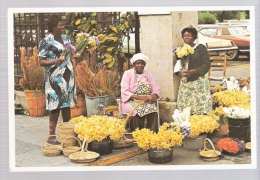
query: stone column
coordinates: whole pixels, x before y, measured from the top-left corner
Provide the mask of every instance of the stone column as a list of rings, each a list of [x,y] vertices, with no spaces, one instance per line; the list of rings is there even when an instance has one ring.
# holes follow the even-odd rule
[[[174,96],[173,85],[173,73],[172,67],[173,69],[172,52],[172,35],[171,31],[172,27],[172,19],[170,13],[165,15],[140,15],[140,42],[141,52],[148,56],[149,59],[145,69],[151,72],[154,76],[157,82],[161,89],[162,93],[163,99],[168,98],[172,100]]]

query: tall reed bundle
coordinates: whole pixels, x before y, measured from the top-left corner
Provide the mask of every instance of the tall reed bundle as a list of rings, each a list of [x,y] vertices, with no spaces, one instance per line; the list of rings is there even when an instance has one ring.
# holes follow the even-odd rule
[[[26,55],[26,48],[24,47],[20,47],[20,49],[21,57],[20,55],[22,74],[23,72],[23,76],[19,81],[19,85],[25,90],[40,90],[44,89],[44,77],[45,71],[44,67],[41,67],[39,63],[38,52],[38,51],[37,47],[34,47],[32,56],[28,57],[30,56]]]
[[[77,86],[80,90],[84,92],[84,94],[90,97],[92,97],[108,95],[114,92],[120,79],[119,79],[117,71],[115,71],[107,70],[106,66],[104,66],[98,69],[96,73],[93,73],[85,60],[82,61],[76,64],[75,69],[75,81]]]

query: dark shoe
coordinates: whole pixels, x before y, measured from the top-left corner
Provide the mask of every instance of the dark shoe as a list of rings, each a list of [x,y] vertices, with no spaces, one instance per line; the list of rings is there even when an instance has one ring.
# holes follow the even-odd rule
[[[54,145],[60,145],[61,143],[56,139],[51,139],[53,140],[48,140],[47,143]]]

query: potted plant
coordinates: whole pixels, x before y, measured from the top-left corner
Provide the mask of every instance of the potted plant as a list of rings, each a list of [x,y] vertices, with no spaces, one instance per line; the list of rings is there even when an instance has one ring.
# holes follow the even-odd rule
[[[94,115],[90,117],[81,116],[75,117],[70,120],[70,122],[76,122],[74,130],[77,135],[78,133],[78,138],[83,141],[83,148],[87,142],[87,145],[89,142],[89,148],[92,150],[97,152],[102,155],[103,154],[108,154],[112,152],[113,143],[112,141],[119,138],[124,136],[125,132],[125,120],[120,119],[115,117],[96,115]]]
[[[217,146],[220,151],[227,154],[232,155],[236,155],[242,152],[245,148],[245,142],[241,140],[240,140],[237,138],[228,138],[230,137],[221,139],[217,142]]]
[[[141,129],[137,129],[132,133],[135,141],[137,142],[138,146],[139,147],[148,152],[149,161],[155,163],[166,163],[172,161],[173,155],[173,147],[177,146],[181,146],[182,142],[182,134],[179,127],[176,123],[163,123],[160,127],[158,133],[156,133],[146,128]]]
[[[34,46],[32,55],[31,56],[27,56],[25,47],[20,47],[20,49],[21,57],[20,55],[22,74],[23,72],[23,76],[19,81],[19,85],[23,88],[26,98],[28,106],[29,111],[29,115],[33,117],[42,116],[44,116],[46,111],[45,108],[45,100],[44,83],[45,69],[39,65],[38,52],[38,48]]]

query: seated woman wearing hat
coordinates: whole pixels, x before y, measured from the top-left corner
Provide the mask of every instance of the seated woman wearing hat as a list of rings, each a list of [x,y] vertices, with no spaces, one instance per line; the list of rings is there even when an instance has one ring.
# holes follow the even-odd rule
[[[124,72],[121,83],[121,109],[123,114],[133,113],[130,116],[134,116],[133,121],[134,128],[138,128],[140,129],[144,128],[145,117],[147,117],[147,128],[154,131],[154,132],[158,132],[157,121],[158,123],[158,118],[157,111],[158,111],[156,103],[158,98],[161,98],[161,92],[159,87],[156,83],[155,79],[152,74],[144,69],[145,66],[148,59],[145,55],[141,53],[137,53],[132,57],[131,62],[133,68],[128,70]]]

